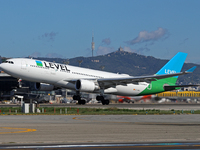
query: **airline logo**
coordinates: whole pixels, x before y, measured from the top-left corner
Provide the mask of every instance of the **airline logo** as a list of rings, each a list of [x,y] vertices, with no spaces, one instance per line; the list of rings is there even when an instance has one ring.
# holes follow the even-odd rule
[[[66,67],[68,66],[60,64],[54,63],[49,63],[51,62],[47,63],[49,62],[44,62],[44,64],[46,68],[50,68],[60,70],[69,72],[70,70]]]
[[[176,71],[175,70],[165,69],[165,74],[169,74],[176,73]]]
[[[50,68],[58,70],[70,72],[70,70],[66,67],[68,66],[60,64],[48,62],[44,62],[36,60],[35,61],[37,65],[38,66],[44,68]]]
[[[36,61],[37,66],[39,66],[43,67],[43,65],[41,61]]]

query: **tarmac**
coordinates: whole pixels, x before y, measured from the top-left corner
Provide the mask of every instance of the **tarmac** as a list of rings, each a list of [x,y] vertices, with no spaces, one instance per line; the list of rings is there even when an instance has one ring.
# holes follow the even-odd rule
[[[47,143],[45,144],[61,143],[59,144],[68,143],[120,143],[143,142],[178,142],[200,141],[200,115],[105,115],[44,115],[22,115],[12,116],[7,115],[3,116],[0,116],[0,144],[42,144]]]
[[[176,143],[177,142],[196,142],[196,143],[200,142],[200,115],[188,114],[183,114],[179,115],[0,115],[0,145],[13,145],[48,144],[46,145],[55,144],[86,144],[96,144],[96,143],[100,144],[139,143],[170,142]],[[184,105],[189,109],[193,109],[194,105]],[[182,105],[177,105],[179,111]],[[162,107],[168,107],[167,105]]]

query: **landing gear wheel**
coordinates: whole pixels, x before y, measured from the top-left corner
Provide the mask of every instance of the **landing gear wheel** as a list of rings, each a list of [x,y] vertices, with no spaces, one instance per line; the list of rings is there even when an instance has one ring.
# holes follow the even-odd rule
[[[74,95],[73,98],[73,100],[78,100],[78,104],[79,104],[82,105],[80,104],[84,105],[86,102],[83,98],[82,100],[80,95]]]
[[[85,105],[86,101],[84,100],[80,100],[82,101],[82,105]]]
[[[102,100],[102,105],[109,105],[109,100],[105,99],[107,100]]]
[[[105,104],[108,105],[109,105],[109,100],[105,100]]]
[[[105,100],[103,100],[102,103],[102,105],[105,105]]]
[[[102,103],[102,105],[109,105],[109,100],[108,99],[104,99],[104,97],[102,96],[97,96],[96,99],[97,101],[101,101]]]
[[[81,100],[81,97],[78,95],[74,95],[73,98],[73,100],[79,100],[77,101]]]
[[[86,101],[81,99],[82,100],[78,100],[78,104],[79,104],[82,105],[80,104],[85,105]]]
[[[98,101],[103,101],[104,99],[104,97],[102,96],[97,96],[96,99]]]

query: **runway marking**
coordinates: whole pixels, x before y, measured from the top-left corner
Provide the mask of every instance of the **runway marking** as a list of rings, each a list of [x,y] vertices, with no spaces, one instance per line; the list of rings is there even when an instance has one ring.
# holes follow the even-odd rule
[[[11,133],[24,133],[24,132],[34,132],[34,131],[38,131],[36,129],[28,129],[28,128],[13,128],[13,127],[0,127],[0,131],[1,131],[2,128],[3,130],[20,130],[20,131],[0,132],[0,134],[11,134]],[[22,130],[22,131],[21,131]]]

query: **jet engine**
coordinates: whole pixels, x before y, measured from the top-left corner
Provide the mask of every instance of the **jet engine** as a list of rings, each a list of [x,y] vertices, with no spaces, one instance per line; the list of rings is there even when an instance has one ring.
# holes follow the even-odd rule
[[[55,90],[55,89],[54,85],[52,85],[44,83],[37,83],[39,82],[35,83],[35,86],[34,86],[36,90],[43,91],[50,91]]]
[[[95,84],[93,81],[85,80],[77,80],[75,84],[75,88],[77,91],[86,92],[92,92],[100,88],[96,85]]]

